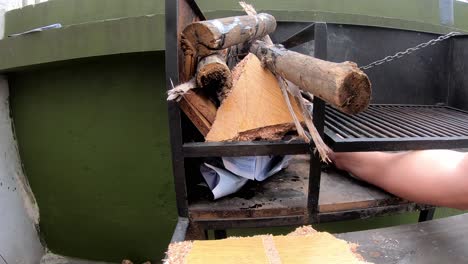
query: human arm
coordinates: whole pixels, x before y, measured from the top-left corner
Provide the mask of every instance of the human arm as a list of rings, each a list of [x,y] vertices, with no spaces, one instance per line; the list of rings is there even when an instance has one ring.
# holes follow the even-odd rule
[[[332,159],[338,168],[348,171],[357,177],[363,180],[380,187],[387,191],[405,199],[416,202],[462,209],[468,209],[468,153],[459,152],[447,150],[426,150],[397,153],[371,152],[337,153],[332,154]]]

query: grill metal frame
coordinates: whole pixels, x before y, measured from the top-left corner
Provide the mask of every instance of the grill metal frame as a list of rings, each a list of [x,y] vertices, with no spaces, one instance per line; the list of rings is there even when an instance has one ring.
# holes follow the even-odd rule
[[[447,106],[386,104],[376,104],[370,106],[368,110],[355,116],[349,116],[327,105],[325,119],[325,139],[332,149],[337,152],[356,151],[395,151],[408,150],[468,148],[468,112]]]
[[[423,212],[420,221],[432,218],[432,208],[427,206],[410,204],[402,206],[397,205],[365,208],[357,210],[320,213],[318,209],[318,199],[320,191],[320,181],[321,173],[319,155],[313,151],[314,146],[301,141],[259,142],[205,143],[188,141],[184,139],[183,127],[184,123],[178,105],[174,102],[168,102],[168,115],[172,155],[172,164],[177,206],[179,219],[173,241],[180,241],[185,239],[185,232],[192,233],[192,238],[207,239],[207,229],[217,230],[216,237],[223,237],[227,228],[270,226],[284,226],[362,218],[366,218],[372,215],[383,215],[418,210]],[[261,218],[253,217],[235,220],[213,219],[201,222],[189,218],[189,207],[187,191],[187,176],[191,174],[189,162],[200,157],[233,156],[300,154],[308,153],[311,157],[309,173],[309,190],[307,200],[307,210],[304,214],[292,217],[277,215]],[[179,33],[184,26],[193,21],[204,20],[204,16],[194,0],[166,0],[166,49],[165,53],[166,61],[166,88],[171,89],[171,80],[175,83],[179,83],[183,67],[181,49],[177,46]],[[332,145],[338,151],[386,150],[403,149],[418,149],[419,142],[414,138],[410,138],[405,143],[403,138],[368,138],[357,136],[345,142],[337,141],[331,133],[326,139],[333,140]],[[314,56],[321,59],[327,59],[328,53],[327,47],[330,40],[326,22],[317,22],[298,33],[304,38],[314,37]],[[315,98],[313,115],[314,123],[321,134],[331,129],[324,128],[325,104],[319,98]],[[297,39],[294,35],[287,39],[291,43],[297,43]],[[431,138],[429,142],[436,144],[437,138]],[[446,146],[441,138],[441,145]],[[398,139],[396,143],[391,140]],[[381,130],[381,135],[386,135]],[[468,141],[463,139],[463,143]]]

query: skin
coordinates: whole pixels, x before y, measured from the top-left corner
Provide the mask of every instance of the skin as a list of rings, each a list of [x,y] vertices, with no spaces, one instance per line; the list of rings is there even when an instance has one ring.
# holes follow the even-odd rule
[[[371,152],[335,153],[331,155],[332,160],[338,168],[349,172],[361,179],[377,186],[395,195],[414,202],[455,208],[460,209],[468,209],[468,153],[459,152],[447,150],[426,150],[424,151],[416,151],[397,153]]]

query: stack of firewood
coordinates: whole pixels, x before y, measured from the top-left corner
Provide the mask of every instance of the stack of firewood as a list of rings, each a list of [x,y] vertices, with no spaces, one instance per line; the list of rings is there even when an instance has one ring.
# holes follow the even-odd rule
[[[335,108],[347,114],[356,114],[366,109],[370,102],[371,89],[368,77],[352,62],[335,63],[321,60],[286,49],[280,45],[274,45],[268,35],[276,29],[276,19],[271,15],[263,13],[257,14],[251,6],[241,3],[248,15],[195,22],[185,27],[180,37],[180,45],[184,55],[184,62],[181,69],[183,83],[169,91],[168,100],[177,100],[180,107],[193,123],[207,141],[262,140],[277,140],[292,132],[307,141],[313,140],[323,159],[327,160],[329,150],[320,137],[313,124],[310,110],[307,106],[311,97],[316,96],[322,99]]]

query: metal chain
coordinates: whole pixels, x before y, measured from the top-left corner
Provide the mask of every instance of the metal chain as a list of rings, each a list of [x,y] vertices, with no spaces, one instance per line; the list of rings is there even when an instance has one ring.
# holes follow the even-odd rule
[[[424,43],[422,43],[414,47],[406,49],[405,51],[401,51],[391,56],[388,56],[382,59],[373,62],[367,65],[359,67],[363,70],[369,69],[382,64],[395,60],[412,53],[420,49],[436,44],[449,38],[461,34],[460,32],[451,32],[449,33],[441,36],[437,38]]]

